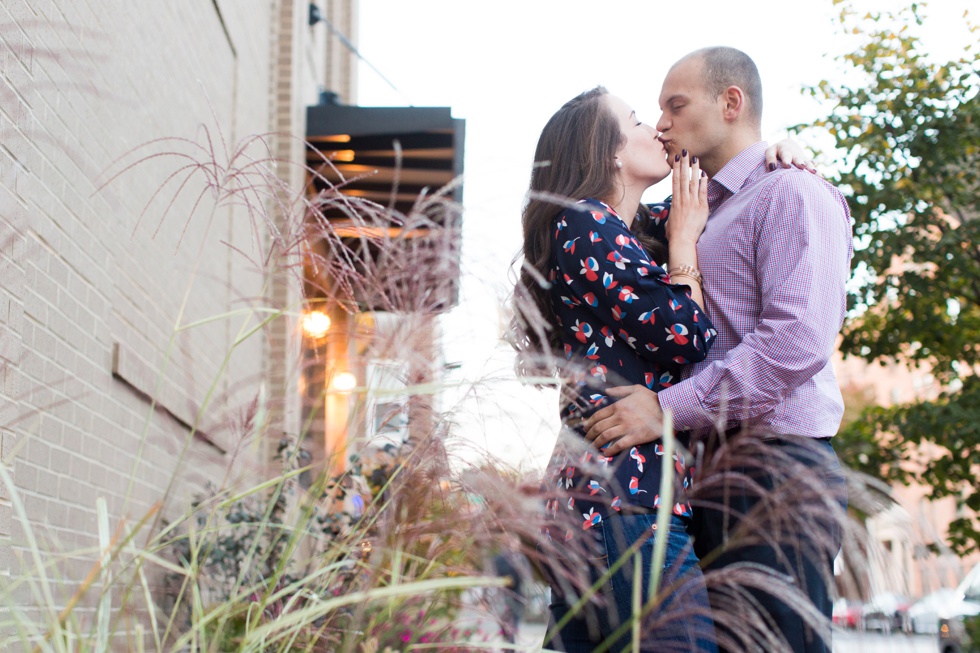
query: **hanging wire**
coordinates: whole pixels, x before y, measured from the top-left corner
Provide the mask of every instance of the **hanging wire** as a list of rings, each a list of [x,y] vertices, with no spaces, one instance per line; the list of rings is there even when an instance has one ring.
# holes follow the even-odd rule
[[[381,71],[362,55],[354,44],[328,20],[324,17],[320,17],[320,22],[323,22],[331,33],[339,39],[341,43],[380,77],[389,86],[397,93],[403,97],[409,106],[415,106],[408,96],[395,86]]]

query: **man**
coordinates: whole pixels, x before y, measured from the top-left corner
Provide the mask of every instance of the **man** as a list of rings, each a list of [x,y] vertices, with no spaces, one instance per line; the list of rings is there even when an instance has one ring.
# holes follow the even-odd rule
[[[498,588],[496,604],[501,625],[501,633],[505,641],[511,644],[515,643],[520,624],[523,619],[526,601],[523,589],[523,579],[529,576],[531,572],[527,560],[518,550],[519,543],[516,537],[511,535],[506,541],[504,550],[493,557],[493,570],[498,577],[505,578],[509,581],[508,587]],[[514,651],[514,647],[509,647],[502,649],[506,652]]]
[[[733,48],[715,47],[697,50],[678,61],[666,76],[660,96],[662,115],[657,125],[670,158],[687,151],[698,158],[711,179],[708,189],[710,217],[697,246],[707,313],[719,333],[707,359],[687,369],[684,381],[656,394],[641,386],[610,389],[618,401],[592,415],[587,437],[611,455],[661,436],[663,412],[670,411],[675,431],[687,431],[699,437],[713,432],[721,444],[704,459],[723,473],[703,469],[700,484],[717,490],[698,511],[694,542],[708,572],[748,561],[791,576],[792,584],[808,596],[812,605],[792,601],[792,593],[766,589],[765,581],[741,591],[719,591],[712,595],[721,644],[737,650],[747,645],[736,624],[724,619],[735,605],[758,602],[794,651],[829,652],[829,643],[812,629],[816,609],[828,619],[820,631],[829,641],[831,563],[840,545],[839,517],[846,500],[840,467],[830,442],[842,418],[843,402],[830,361],[846,309],[845,289],[853,250],[849,210],[842,194],[822,178],[794,168],[768,173],[761,136],[762,92],[758,69],[748,56]],[[756,452],[754,459],[765,467],[760,473],[747,472],[745,463],[722,465],[710,454]],[[784,502],[788,516],[778,523],[758,516],[774,509],[773,496]],[[772,539],[788,530],[792,537],[774,545]],[[766,534],[745,537],[753,523]],[[731,481],[736,470],[746,474],[741,481]]]

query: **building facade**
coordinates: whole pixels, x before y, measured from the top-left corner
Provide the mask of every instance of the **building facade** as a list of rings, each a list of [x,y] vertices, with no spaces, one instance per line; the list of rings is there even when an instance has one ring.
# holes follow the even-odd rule
[[[933,498],[929,487],[913,483],[907,486],[896,485],[891,488],[891,503],[867,518],[866,583],[860,589],[866,599],[878,594],[896,593],[914,600],[944,588],[953,589],[980,560],[980,554],[959,557],[945,544],[948,526],[953,520],[962,516],[953,497]],[[869,363],[856,357],[842,358],[839,354],[835,359],[835,370],[847,403],[854,403],[856,410],[866,405],[890,406],[925,400],[935,400],[943,389],[927,368],[913,369],[898,363]]]
[[[265,473],[279,434],[299,432],[302,408],[298,389],[301,361],[302,264],[299,244],[305,183],[306,110],[328,88],[348,103],[356,97],[357,0],[227,0],[155,3],[20,0],[0,6],[0,429],[3,481],[0,485],[0,572],[5,595],[39,623],[79,592],[98,559],[100,506],[112,533],[147,519],[141,539],[180,513],[207,482],[218,486]],[[22,579],[39,575],[37,554],[58,586],[47,607]],[[83,598],[74,615],[84,621],[95,599]]]

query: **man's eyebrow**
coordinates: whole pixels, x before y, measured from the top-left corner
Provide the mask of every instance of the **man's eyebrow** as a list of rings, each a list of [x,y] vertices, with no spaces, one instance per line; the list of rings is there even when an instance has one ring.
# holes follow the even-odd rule
[[[662,104],[668,105],[675,100],[680,99],[686,99],[687,97],[686,95],[678,93],[671,96]]]

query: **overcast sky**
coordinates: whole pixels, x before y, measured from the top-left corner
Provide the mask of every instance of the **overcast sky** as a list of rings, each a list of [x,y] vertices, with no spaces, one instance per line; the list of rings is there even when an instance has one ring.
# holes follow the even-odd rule
[[[655,124],[660,114],[657,101],[661,82],[671,64],[687,52],[708,45],[732,45],[751,55],[760,69],[764,88],[763,136],[772,142],[785,136],[785,127],[821,116],[821,106],[801,93],[802,87],[842,76],[832,57],[853,50],[853,42],[841,34],[832,0],[761,0],[681,2],[614,0],[608,2],[508,0],[486,3],[451,0],[360,0],[359,52],[374,67],[360,65],[357,103],[364,106],[450,106],[455,117],[466,119],[464,194],[463,286],[460,306],[444,318],[446,359],[463,364],[451,379],[461,384],[460,394],[446,392],[446,407],[453,407],[471,460],[483,449],[513,465],[540,468],[552,448],[557,430],[557,402],[554,393],[524,388],[512,379],[513,353],[499,342],[499,308],[512,287],[507,268],[520,246],[520,215],[537,137],[548,118],[568,99],[600,83],[632,105],[641,121]],[[976,0],[936,0],[925,8],[926,23],[921,33],[927,50],[939,58],[958,58],[969,39],[962,12]],[[901,0],[854,0],[862,12],[877,6],[898,7]],[[658,201],[669,193],[669,181],[651,188],[645,199]],[[816,149],[827,142],[805,143]]]

